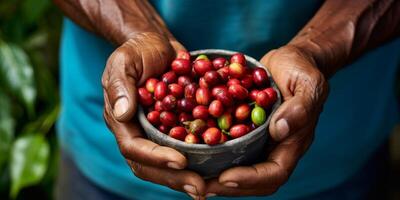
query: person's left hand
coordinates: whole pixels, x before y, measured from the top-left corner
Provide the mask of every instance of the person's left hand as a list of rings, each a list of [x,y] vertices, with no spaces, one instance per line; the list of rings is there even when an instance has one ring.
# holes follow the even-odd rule
[[[269,195],[277,191],[287,180],[301,157],[312,143],[314,132],[323,104],[327,98],[328,90],[328,85],[324,77],[318,69],[313,59],[299,49],[293,46],[285,46],[276,50],[272,50],[262,58],[261,62],[267,67],[281,92],[283,99],[283,103],[273,115],[269,125],[269,132],[272,139],[277,142],[271,152],[266,153],[266,161],[250,166],[241,166],[228,169],[221,173],[218,178],[208,181],[207,186],[207,192],[208,196],[218,195],[219,196],[252,196]]]

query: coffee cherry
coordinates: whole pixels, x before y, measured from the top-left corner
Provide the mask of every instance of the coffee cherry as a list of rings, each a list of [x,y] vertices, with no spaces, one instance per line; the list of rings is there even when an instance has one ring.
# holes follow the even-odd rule
[[[204,77],[200,77],[199,82],[199,83],[200,88],[209,88],[209,86],[207,82],[205,81]]]
[[[208,57],[206,55],[202,54],[198,56],[197,57],[195,60],[205,60],[209,61]]]
[[[160,123],[160,112],[158,111],[152,111],[148,113],[147,116],[147,120],[154,126],[159,125]]]
[[[154,78],[151,78],[147,80],[145,84],[145,88],[146,88],[148,92],[153,93],[154,93],[155,87],[158,82],[158,80]]]
[[[167,95],[167,97],[166,95],[162,101],[162,106],[165,110],[169,111],[175,109],[177,105],[177,102],[176,98],[172,95]]]
[[[223,104],[223,105],[227,106],[231,106],[233,103],[233,99],[231,95],[228,91],[224,90],[221,90],[217,92],[215,96],[216,99],[221,101]]]
[[[251,117],[252,121],[255,125],[259,126],[265,123],[266,119],[266,113],[264,109],[260,107],[256,106],[255,109],[254,107],[251,113]]]
[[[191,144],[198,144],[200,142],[199,138],[195,135],[191,133],[187,134],[184,140],[186,143]]]
[[[272,88],[267,88],[263,90],[266,94],[267,93],[270,99],[272,105],[277,99],[277,92]]]
[[[268,94],[263,91],[259,91],[261,92],[258,92],[256,99],[256,104],[261,107],[266,108],[271,104],[271,102]]]
[[[242,104],[238,106],[235,111],[235,118],[239,121],[243,121],[247,119],[250,115],[251,110],[249,105],[247,104]]]
[[[233,63],[238,63],[242,65],[246,65],[246,60],[244,55],[240,53],[235,53],[237,54],[232,55],[230,59],[230,62]]]
[[[206,120],[208,117],[208,108],[206,106],[202,105],[199,105],[197,106],[193,109],[192,114],[195,119],[201,119]]]
[[[202,59],[201,59],[194,61],[193,66],[193,67],[197,75],[198,74],[199,76],[203,76],[207,71],[209,71],[213,69],[211,62],[208,60]]]
[[[245,73],[245,68],[239,63],[231,63],[229,66],[229,73],[230,77],[234,78],[238,78],[238,79],[242,77]]]
[[[238,79],[234,78],[231,79],[230,78],[226,84],[228,88],[230,86],[236,84],[240,85],[241,83]]]
[[[139,88],[138,90],[139,100],[140,104],[144,106],[151,106],[154,102],[152,95],[149,91],[144,88]]]
[[[181,59],[190,60],[190,56],[189,52],[188,52],[184,50],[178,50],[176,58],[179,59]]]
[[[267,73],[264,68],[257,68],[253,70],[253,81],[257,86],[264,87],[268,85],[269,78],[268,77]]]
[[[169,136],[178,140],[179,140],[183,141],[185,138],[187,134],[187,132],[185,128],[180,126],[175,126],[177,127],[173,127],[169,132]]]
[[[207,128],[207,125],[205,121],[201,119],[195,119],[195,120],[190,122],[186,122],[185,124],[188,128],[190,133],[192,133],[198,135],[202,134]]]
[[[163,100],[163,98],[167,95],[168,87],[167,89],[167,84],[164,82],[161,81],[157,83],[154,91],[154,96],[156,100]]]
[[[195,100],[196,95],[196,91],[198,87],[197,84],[193,83],[192,83],[188,85],[187,85],[184,90],[184,96],[186,99]]]
[[[229,77],[229,68],[230,67],[226,66],[224,67],[223,67],[217,70],[217,72],[220,76],[221,80],[225,82],[228,81]]]
[[[198,75],[195,70],[193,66],[190,74],[190,77],[194,79],[198,78]]]
[[[231,137],[233,138],[237,138],[247,134],[250,130],[250,128],[244,124],[238,124],[236,125],[235,125],[231,127],[229,132]]]
[[[176,117],[173,112],[168,111],[164,111],[160,113],[160,120],[162,125],[172,127],[176,124]]]
[[[170,84],[168,86],[169,93],[173,95],[174,97],[179,98],[183,96],[184,89],[181,85],[174,83]]]
[[[221,132],[218,128],[212,127],[210,128],[208,128],[202,135],[202,137],[205,143],[209,145],[214,145],[219,144],[221,137]]]
[[[204,74],[204,79],[208,85],[209,86],[213,86],[219,83],[220,79],[220,75],[215,71],[209,71]]]
[[[192,114],[190,114],[183,112],[179,114],[178,118],[179,122],[183,124],[185,122],[190,121],[194,118],[190,115]]]
[[[179,76],[178,79],[178,84],[183,87],[185,87],[191,83],[192,82],[191,78],[190,78],[187,76]]]
[[[229,86],[228,91],[231,95],[232,96],[236,99],[242,100],[247,98],[248,97],[248,93],[247,89],[246,89],[240,85],[239,84],[236,84]]]
[[[232,125],[232,117],[230,113],[229,112],[225,112],[224,114],[217,119],[218,127],[222,130],[228,130]]]
[[[186,112],[192,112],[192,111],[197,104],[196,103],[194,100],[192,100],[184,98],[185,99],[178,100],[177,104],[178,110]]]
[[[215,58],[212,62],[214,69],[218,70],[219,69],[223,67],[228,65],[229,64],[227,60],[226,59],[222,57],[217,57],[219,58]]]
[[[223,114],[224,110],[222,102],[218,100],[213,100],[210,104],[208,110],[209,114],[216,118],[221,116]]]
[[[208,105],[210,103],[211,99],[211,95],[208,89],[206,88],[198,88],[196,92],[196,102],[201,105]]]
[[[172,70],[177,74],[179,75],[190,74],[191,70],[190,60],[182,59],[176,59],[172,62],[171,66]]]
[[[250,89],[253,85],[253,78],[251,74],[246,74],[242,79],[240,82],[242,86],[246,88],[246,89]]]
[[[217,85],[219,86],[215,86],[212,90],[211,92],[212,96],[212,97],[216,98],[217,93],[222,90],[225,90],[223,91],[228,92],[228,88],[224,85]]]
[[[226,142],[227,140],[228,142],[228,138],[226,134],[222,133],[221,136],[220,142],[218,143],[222,144]]]
[[[249,94],[250,100],[252,101],[256,101],[257,93],[258,95],[259,90],[256,89],[252,90]]]
[[[174,71],[170,71],[166,73],[162,76],[161,80],[167,84],[175,83],[177,80],[177,76]]]
[[[162,105],[162,101],[156,101],[154,105],[154,110],[156,111],[160,111],[158,112],[164,111],[164,109]]]
[[[165,134],[167,134],[169,132],[170,128],[169,127],[164,125],[160,125],[158,128],[159,131]]]

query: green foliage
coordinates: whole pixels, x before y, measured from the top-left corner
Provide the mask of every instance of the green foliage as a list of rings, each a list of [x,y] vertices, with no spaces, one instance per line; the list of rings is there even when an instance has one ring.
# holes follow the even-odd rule
[[[25,105],[31,116],[33,112],[34,101],[36,97],[36,89],[34,86],[34,82],[33,69],[29,62],[26,53],[19,47],[15,45],[8,44],[0,40],[0,80],[4,88],[8,90],[13,96],[17,96]]]
[[[49,157],[49,145],[43,136],[39,134],[30,134],[19,138],[14,142],[13,147],[11,153],[11,159],[10,164],[12,185],[11,188],[11,197],[14,198],[16,197],[21,188],[35,184],[39,182],[43,177],[46,171]]]
[[[59,111],[58,82],[58,47],[61,23],[61,14],[50,0],[1,0],[0,5],[0,196],[2,200],[8,197],[14,199],[52,199],[52,187],[56,173],[57,161],[59,154],[54,132],[54,124],[57,118]]]

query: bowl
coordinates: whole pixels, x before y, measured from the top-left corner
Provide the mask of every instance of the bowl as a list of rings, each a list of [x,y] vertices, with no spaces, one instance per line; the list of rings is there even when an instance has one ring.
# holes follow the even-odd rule
[[[271,85],[277,92],[278,96],[277,100],[270,110],[270,114],[268,117],[266,122],[249,133],[243,136],[212,147],[206,144],[189,144],[171,137],[161,132],[148,121],[143,108],[139,106],[138,115],[140,123],[149,139],[160,145],[167,146],[175,149],[185,155],[188,161],[188,165],[187,168],[196,172],[205,178],[212,178],[217,176],[224,170],[236,166],[253,164],[262,161],[265,157],[265,152],[269,133],[268,131],[268,127],[272,114],[278,107],[281,103],[281,96],[279,91],[269,72],[267,71]],[[224,57],[229,60],[230,56],[236,53],[232,51],[216,49],[204,49],[190,52],[192,58],[202,54],[206,55],[211,59],[218,57]],[[245,56],[247,63],[247,67],[263,67],[263,65],[255,59],[249,56]]]

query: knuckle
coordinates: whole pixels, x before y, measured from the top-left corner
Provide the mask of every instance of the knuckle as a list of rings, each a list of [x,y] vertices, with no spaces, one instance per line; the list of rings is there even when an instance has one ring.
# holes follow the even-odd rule
[[[124,157],[128,159],[129,159],[133,156],[130,155],[132,155],[132,151],[130,150],[130,146],[127,142],[121,141],[118,142],[120,150],[120,151],[123,156]]]
[[[292,113],[295,113],[302,118],[305,117],[307,117],[309,113],[309,112],[304,104],[302,104],[298,103],[298,104],[293,105],[293,107],[291,107],[292,111]]]
[[[107,71],[107,69],[106,69],[103,74],[101,79],[101,83],[103,88],[106,89],[108,85],[109,77]]]

